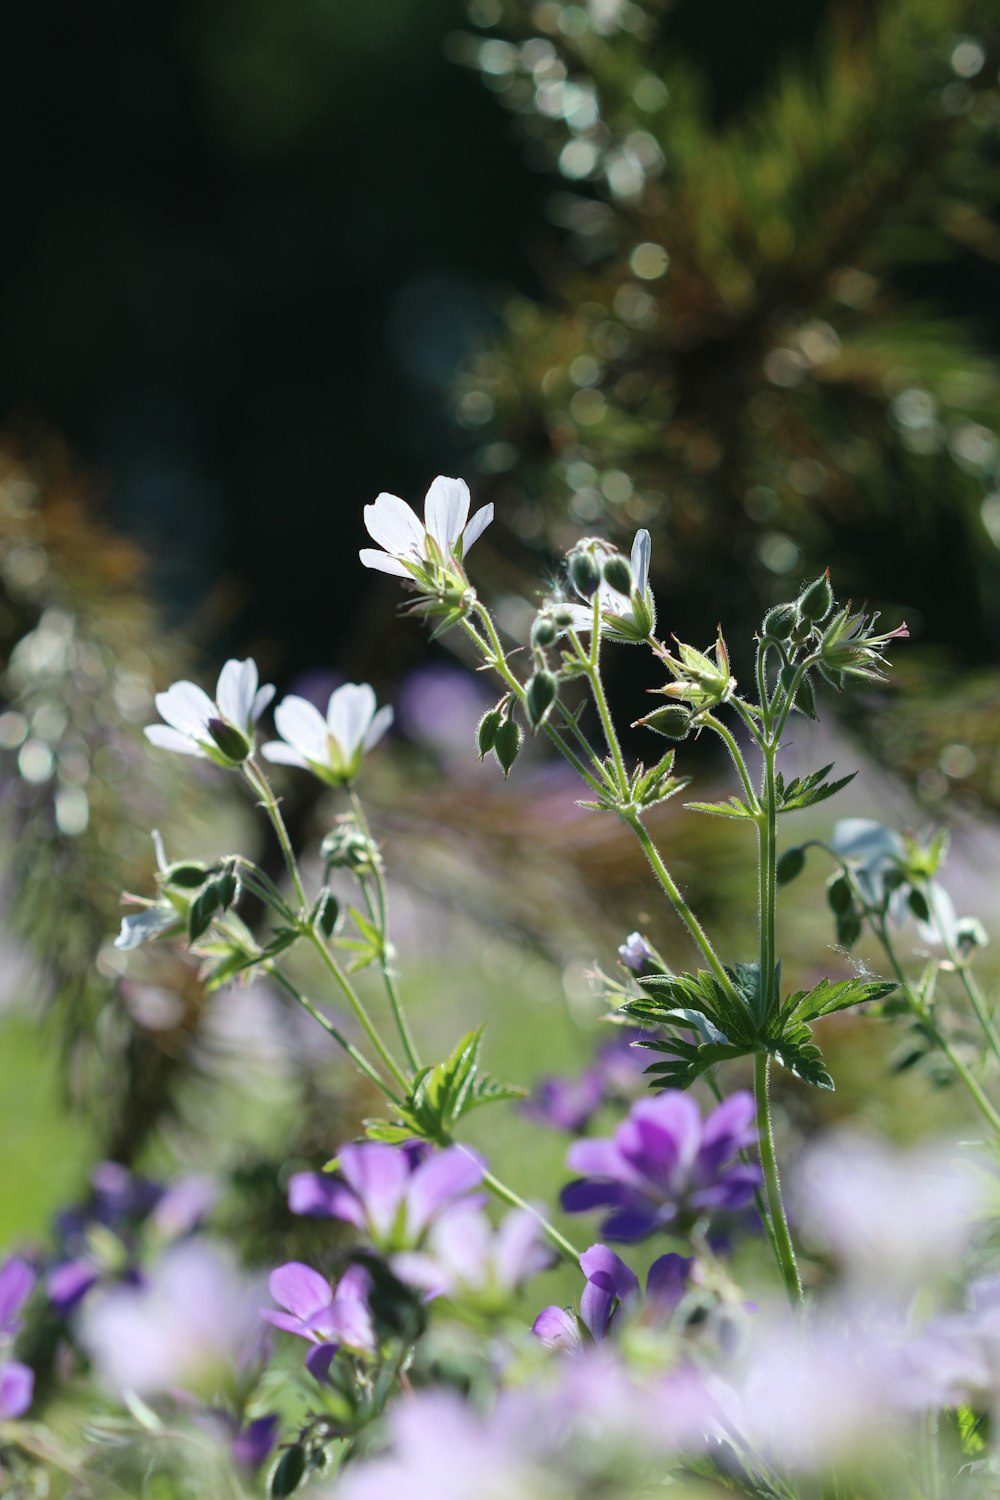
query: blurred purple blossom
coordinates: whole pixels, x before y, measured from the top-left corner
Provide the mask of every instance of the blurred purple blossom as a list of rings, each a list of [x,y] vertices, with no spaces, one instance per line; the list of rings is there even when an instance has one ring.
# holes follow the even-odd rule
[[[584,1175],[564,1188],[561,1201],[566,1212],[577,1213],[596,1208],[611,1208],[600,1227],[608,1240],[635,1241],[707,1210],[737,1210],[747,1205],[761,1179],[759,1168],[735,1161],[738,1152],[755,1141],[753,1098],[748,1092],[738,1092],[719,1105],[703,1122],[697,1103],[687,1092],[667,1091],[652,1099],[640,1099],[610,1139],[580,1140],[569,1147],[568,1166]]]
[[[442,1295],[502,1306],[508,1303],[517,1290],[533,1276],[552,1265],[555,1256],[543,1242],[539,1216],[529,1209],[511,1211],[494,1229],[481,1209],[461,1202],[432,1222],[423,1251],[405,1251],[392,1257],[390,1266],[399,1279],[433,1297]]]
[[[445,663],[429,663],[416,668],[407,674],[401,685],[398,697],[398,718],[401,727],[409,737],[431,749],[449,771],[474,775],[480,770],[474,751],[477,727],[480,719],[493,700],[484,689],[481,679],[466,669]]]
[[[532,1094],[521,1106],[523,1114],[537,1123],[574,1134],[581,1134],[604,1102],[604,1081],[597,1068],[589,1068],[576,1078],[549,1075],[539,1081]]]
[[[289,1183],[289,1203],[292,1211],[312,1216],[341,1218],[366,1234],[378,1248],[390,1251],[417,1248],[434,1219],[481,1184],[486,1168],[478,1154],[460,1145],[431,1151],[373,1142],[344,1146],[337,1155],[338,1175],[298,1174]]]
[[[241,1466],[251,1470],[259,1469],[271,1452],[276,1442],[280,1428],[280,1418],[274,1414],[269,1414],[250,1421],[236,1432],[231,1441],[231,1450],[234,1460]]]
[[[0,1362],[0,1421],[13,1420],[20,1417],[29,1409],[33,1397],[34,1381],[34,1373],[28,1366],[14,1361]]]
[[[14,1338],[21,1328],[20,1312],[30,1296],[37,1281],[37,1274],[29,1263],[18,1256],[7,1258],[0,1266],[0,1338]]]
[[[200,1391],[229,1381],[257,1355],[261,1344],[259,1279],[240,1270],[229,1248],[207,1240],[191,1239],[168,1248],[143,1286],[114,1286],[86,1300],[78,1325],[81,1341],[91,1356],[104,1384],[113,1391],[132,1390],[141,1395],[178,1388]]]

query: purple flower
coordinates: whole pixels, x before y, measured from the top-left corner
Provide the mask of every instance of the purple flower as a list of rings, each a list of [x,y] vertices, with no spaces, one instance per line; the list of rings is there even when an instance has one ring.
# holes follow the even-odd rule
[[[365,1233],[378,1248],[391,1251],[417,1248],[436,1217],[481,1184],[486,1165],[472,1150],[458,1146],[429,1152],[375,1142],[344,1146],[338,1154],[338,1175],[327,1177],[299,1173],[289,1184],[289,1202],[293,1212],[341,1218]]]
[[[692,1261],[672,1253],[662,1256],[651,1265],[647,1277],[646,1297],[642,1300],[638,1278],[619,1256],[605,1245],[595,1244],[582,1254],[580,1262],[586,1281],[579,1303],[579,1321],[564,1309],[552,1306],[544,1309],[535,1321],[532,1331],[547,1346],[573,1351],[584,1347],[580,1327],[581,1322],[593,1340],[600,1342],[608,1336],[623,1310],[636,1308],[641,1302],[657,1322],[665,1319],[682,1298]]]
[[[275,1414],[269,1414],[251,1421],[241,1428],[232,1438],[230,1447],[234,1460],[240,1465],[251,1470],[256,1470],[264,1463],[273,1448],[277,1438],[280,1426],[280,1418]]]
[[[141,1395],[179,1388],[196,1392],[214,1390],[255,1357],[260,1345],[259,1283],[238,1268],[228,1247],[193,1238],[170,1247],[142,1286],[117,1285],[87,1299],[78,1326],[82,1343],[91,1356],[105,1385],[114,1391],[132,1390]]]
[[[654,952],[647,940],[640,932],[634,931],[626,938],[625,942],[618,947],[618,952],[623,964],[637,974],[643,973],[655,958]]]
[[[740,1149],[755,1142],[753,1098],[747,1091],[734,1094],[702,1121],[698,1105],[688,1093],[667,1091],[652,1099],[644,1098],[633,1107],[612,1138],[577,1141],[569,1148],[568,1165],[585,1175],[567,1185],[562,1194],[562,1207],[569,1212],[585,1212],[597,1207],[612,1209],[601,1225],[604,1236],[616,1241],[637,1241],[662,1228],[712,1210],[737,1210],[747,1205],[761,1179],[758,1167],[733,1161]]]
[[[18,1332],[21,1325],[19,1315],[23,1306],[28,1299],[37,1281],[37,1275],[28,1263],[18,1257],[9,1257],[0,1267],[0,1337],[13,1338]]]
[[[646,1051],[633,1045],[634,1039],[650,1035],[644,1032],[629,1030],[613,1037],[598,1050],[593,1066],[600,1077],[606,1098],[631,1100],[645,1092],[644,1072],[649,1063]]]
[[[344,1347],[356,1353],[375,1354],[377,1346],[370,1312],[366,1299],[370,1284],[369,1274],[361,1266],[351,1266],[334,1289],[328,1280],[315,1270],[299,1262],[289,1262],[271,1273],[268,1283],[270,1294],[285,1311],[263,1310],[262,1317],[276,1327],[308,1340],[322,1349],[319,1367],[324,1373],[337,1349]]]
[[[34,1373],[30,1368],[18,1362],[0,1362],[0,1420],[10,1420],[18,1418],[26,1412],[30,1406],[33,1397]]]
[[[528,1279],[551,1266],[554,1257],[542,1241],[539,1216],[528,1208],[510,1212],[494,1230],[480,1208],[460,1203],[434,1221],[427,1235],[425,1250],[403,1252],[392,1257],[391,1266],[396,1277],[431,1296],[458,1296],[489,1308],[502,1308]]]
[[[539,1081],[532,1096],[522,1106],[522,1112],[537,1123],[575,1134],[582,1133],[604,1101],[603,1079],[596,1069],[590,1068],[577,1078],[549,1076]]]

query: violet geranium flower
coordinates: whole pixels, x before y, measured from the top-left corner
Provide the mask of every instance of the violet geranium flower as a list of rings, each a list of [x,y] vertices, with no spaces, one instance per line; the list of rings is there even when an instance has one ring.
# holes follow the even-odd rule
[[[539,1216],[529,1209],[512,1210],[494,1230],[481,1209],[461,1202],[437,1218],[429,1230],[424,1251],[405,1251],[391,1257],[391,1269],[400,1280],[424,1292],[429,1297],[458,1296],[487,1310],[503,1308],[526,1281],[553,1264],[554,1255],[543,1243]]]
[[[343,1147],[338,1153],[336,1177],[310,1173],[296,1174],[289,1183],[289,1204],[293,1212],[311,1216],[341,1218],[366,1234],[377,1248],[391,1252],[419,1248],[434,1219],[481,1184],[486,1166],[476,1153],[458,1145],[435,1151],[369,1141]]]
[[[24,1414],[30,1407],[33,1395],[34,1381],[34,1372],[27,1366],[15,1361],[0,1362],[0,1421],[16,1419]]]
[[[13,1339],[21,1328],[20,1313],[35,1286],[37,1277],[33,1268],[21,1258],[14,1256],[9,1258],[0,1265],[0,1338]]]
[[[258,668],[252,659],[227,661],[220,672],[214,701],[197,684],[181,680],[155,697],[155,705],[165,723],[147,726],[144,732],[148,740],[156,746],[179,753],[209,759],[228,769],[244,761],[252,748],[255,724],[275,694],[273,685],[259,686]]]
[[[581,1255],[580,1264],[587,1281],[580,1297],[578,1318],[564,1308],[551,1306],[542,1310],[532,1327],[533,1334],[549,1347],[575,1352],[583,1347],[582,1324],[592,1339],[599,1342],[605,1339],[626,1309],[633,1309],[641,1301],[657,1322],[666,1318],[681,1299],[692,1262],[671,1252],[659,1258],[649,1268],[645,1299],[641,1297],[639,1282],[634,1273],[618,1255],[603,1244],[595,1244]]]
[[[335,1288],[318,1272],[300,1262],[289,1262],[272,1272],[268,1284],[271,1295],[284,1311],[262,1309],[262,1317],[274,1326],[303,1338],[317,1346],[305,1361],[312,1372],[322,1379],[334,1354],[342,1347],[358,1354],[374,1355],[377,1346],[371,1315],[366,1299],[370,1283],[369,1275],[362,1266],[350,1266]]]
[[[393,711],[391,707],[376,708],[376,696],[370,684],[344,683],[331,694],[325,718],[313,704],[302,697],[291,695],[282,700],[275,712],[275,724],[281,740],[265,742],[261,752],[268,761],[307,769],[328,784],[339,785],[352,781],[358,773],[365,753],[374,748],[392,723]]]
[[[762,1178],[758,1167],[735,1161],[738,1152],[755,1141],[753,1097],[744,1090],[729,1097],[703,1121],[696,1101],[687,1093],[669,1090],[635,1104],[612,1138],[576,1141],[569,1149],[568,1165],[583,1175],[563,1189],[561,1204],[568,1213],[586,1212],[594,1208],[612,1209],[601,1225],[603,1236],[616,1241],[637,1241],[668,1225],[679,1227],[702,1213],[714,1210],[737,1210],[746,1206]]]

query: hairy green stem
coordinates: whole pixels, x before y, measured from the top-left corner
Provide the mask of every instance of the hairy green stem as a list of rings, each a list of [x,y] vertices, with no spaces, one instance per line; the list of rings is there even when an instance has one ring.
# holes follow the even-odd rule
[[[595,594],[593,612],[593,635],[587,677],[601,722],[604,735],[614,766],[620,795],[625,799],[628,794],[628,779],[620,745],[608,704],[600,669],[601,624],[599,594]]]
[[[765,1190],[778,1262],[790,1302],[796,1307],[803,1303],[804,1297],[794,1249],[783,1204],[771,1119],[768,1082],[770,1058],[766,1053],[757,1053],[754,1059],[754,1087],[759,1154],[764,1175]]]
[[[385,1068],[402,1088],[404,1095],[410,1093],[411,1081],[392,1055],[369,1016],[362,1002],[322,937],[311,927],[306,934],[328,971],[347,1001]]]
[[[416,1047],[389,960],[388,950],[388,900],[384,875],[377,860],[373,866],[376,895],[377,913],[373,913],[366,878],[359,881],[371,917],[376,923],[379,933],[379,965],[390,1006],[408,1065],[414,1073],[421,1067]],[[363,833],[370,839],[370,829],[361,801],[353,787],[349,787],[348,791],[353,813]]]
[[[975,977],[971,972],[967,963],[958,952],[952,940],[936,899],[933,882],[929,881],[925,885],[926,896],[934,924],[949,960],[963,987],[994,1057],[1000,1062],[1000,1039],[991,1019],[985,997]]]
[[[270,965],[268,971],[278,984],[298,1002],[302,1007],[337,1043],[360,1069],[390,1100],[398,1105],[402,1103],[400,1097],[388,1087],[385,1081],[361,1051],[345,1038],[338,1029],[289,978],[286,974],[275,965]]]
[[[307,898],[292,845],[276,798],[264,773],[251,756],[244,762],[243,770],[248,783],[260,798],[276,836],[298,900],[303,913],[307,907]]]
[[[620,814],[636,836],[658,881],[693,940],[700,950],[717,981],[732,1001],[741,1007],[745,1004],[725,970],[706,932],[674,882],[652,838],[644,827],[637,811],[631,809]]]
[[[757,812],[759,808],[757,796],[748,772],[745,760],[733,735],[726,725],[712,714],[706,714],[702,720],[705,726],[711,729],[721,737],[727,748],[733,765],[739,777],[747,799],[747,804],[751,812]]]
[[[776,929],[777,882],[776,877],[776,815],[775,762],[776,748],[773,744],[765,747],[763,757],[761,803],[762,815],[758,821],[758,891],[760,947],[760,1014],[757,1021],[765,1024],[775,1003]]]

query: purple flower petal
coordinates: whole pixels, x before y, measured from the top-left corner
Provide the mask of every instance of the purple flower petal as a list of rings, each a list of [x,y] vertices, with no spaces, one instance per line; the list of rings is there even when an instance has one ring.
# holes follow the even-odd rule
[[[11,1257],[0,1266],[0,1334],[13,1335],[19,1326],[18,1315],[31,1293],[37,1281],[37,1274],[27,1262],[18,1257]]]
[[[30,1368],[17,1362],[0,1363],[0,1420],[13,1420],[24,1414],[31,1405],[34,1386],[34,1373]]]
[[[407,1160],[397,1148],[376,1141],[343,1147],[337,1160],[340,1174],[355,1194],[363,1209],[367,1225],[375,1238],[384,1238],[391,1233],[399,1212],[408,1179]]]
[[[99,1280],[99,1271],[94,1263],[86,1259],[78,1259],[55,1266],[46,1276],[45,1288],[52,1306],[62,1314],[69,1312]]]
[[[333,1291],[327,1279],[305,1264],[297,1262],[290,1262],[274,1270],[268,1278],[268,1288],[274,1300],[296,1317],[305,1321],[333,1302]]]
[[[306,1356],[305,1364],[310,1373],[321,1383],[327,1382],[330,1365],[337,1352],[337,1347],[332,1344],[320,1344],[313,1347]]]
[[[536,1318],[531,1331],[543,1343],[549,1347],[570,1351],[576,1351],[582,1349],[582,1338],[575,1318],[565,1309],[552,1305],[542,1310]]]
[[[594,1338],[600,1340],[607,1334],[616,1305],[636,1296],[639,1289],[638,1281],[631,1269],[609,1248],[597,1243],[582,1254],[580,1263],[586,1277],[586,1284],[580,1298],[580,1316]]]
[[[292,1176],[288,1185],[288,1202],[290,1211],[296,1215],[312,1217],[332,1217],[345,1218],[361,1229],[364,1223],[363,1216],[357,1208],[353,1214],[345,1213],[343,1200],[346,1196],[343,1185],[330,1175],[311,1172],[302,1172]]]
[[[412,1175],[407,1194],[407,1229],[410,1235],[418,1236],[439,1210],[481,1183],[485,1173],[485,1165],[479,1156],[465,1147],[454,1146],[436,1153],[421,1164]]]
[[[268,1456],[276,1442],[280,1426],[280,1419],[275,1413],[253,1420],[236,1435],[231,1444],[231,1451],[236,1462],[250,1469],[258,1469]]]

